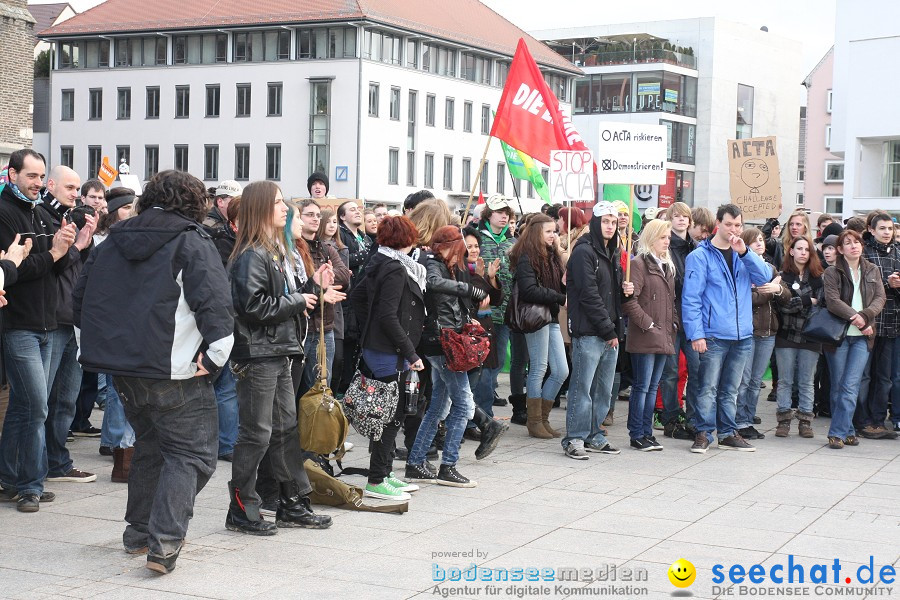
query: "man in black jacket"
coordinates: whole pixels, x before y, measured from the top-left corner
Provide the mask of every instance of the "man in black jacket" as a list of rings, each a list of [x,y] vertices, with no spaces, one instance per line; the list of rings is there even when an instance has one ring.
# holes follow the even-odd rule
[[[603,201],[595,205],[589,227],[589,234],[580,238],[573,248],[567,265],[566,288],[569,326],[572,342],[572,364],[566,423],[567,431],[561,442],[566,454],[573,459],[586,460],[588,451],[606,454],[619,454],[618,450],[611,446],[601,431],[601,424],[608,413],[620,339],[623,335],[621,303],[622,276],[618,244],[616,207],[612,203]]]
[[[342,242],[349,252],[349,266],[351,277],[349,289],[352,290],[361,278],[370,250],[370,241],[362,228],[363,218],[363,213],[356,201],[347,200],[338,207],[337,214],[339,221],[339,234]],[[360,350],[359,343],[359,328],[351,303],[346,300],[342,304],[344,323],[344,336],[343,349],[344,353],[343,372],[340,376],[339,384],[335,386],[338,393],[344,393],[348,387],[354,376]]]
[[[74,319],[80,335],[81,362],[85,369],[111,374],[137,439],[128,482],[127,525],[123,538],[127,553],[149,552],[146,567],[165,574],[174,569],[193,511],[194,501],[215,470],[218,430],[213,378],[225,366],[235,340],[228,279],[214,244],[199,222],[205,216],[206,190],[201,182],[189,174],[170,170],[152,177],[137,204],[138,215],[111,228],[108,241],[97,247],[86,263],[74,293]]]
[[[47,419],[49,390],[52,383],[50,372],[53,341],[52,333],[57,327],[57,276],[68,264],[68,252],[76,238],[75,225],[63,223],[58,231],[41,207],[40,191],[45,173],[44,159],[33,150],[25,149],[12,153],[9,165],[9,182],[0,194],[0,247],[7,248],[19,234],[22,240],[31,239],[33,244],[31,254],[18,266],[16,283],[7,289],[8,304],[3,311],[4,330],[2,340],[5,363],[10,385],[10,397],[0,442],[0,500],[16,501],[19,512],[35,512],[39,510],[39,500],[52,501],[53,493],[43,493],[43,482],[47,475],[48,465],[45,453],[45,423]]]

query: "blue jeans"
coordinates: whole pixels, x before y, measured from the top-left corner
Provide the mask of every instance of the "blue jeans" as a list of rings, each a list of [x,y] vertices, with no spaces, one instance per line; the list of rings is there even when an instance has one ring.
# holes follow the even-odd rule
[[[218,377],[215,381],[214,387],[218,409],[219,432],[218,445],[218,456],[224,456],[233,453],[238,434],[238,406],[235,377],[230,367],[230,360],[222,368]]]
[[[707,351],[700,354],[699,389],[695,408],[694,423],[698,431],[706,433],[708,439],[712,441],[712,431],[717,431],[719,440],[734,435],[737,426],[735,422],[737,394],[746,363],[750,359],[753,348],[753,339],[731,340],[706,338]]]
[[[304,347],[305,360],[302,381],[299,389],[299,396],[301,396],[311,389],[319,377],[318,358],[318,350],[319,336],[317,332],[311,327],[309,328]],[[329,331],[325,333],[325,340],[327,375],[327,379],[330,385],[332,378],[331,370],[333,362],[335,350],[334,331]]]
[[[502,370],[507,358],[507,351],[510,339],[510,330],[506,325],[494,323],[494,335],[493,342],[496,343],[498,362],[498,367],[487,370],[490,375],[491,384],[495,390],[498,386],[498,375]],[[514,388],[511,393],[515,393]]]
[[[778,412],[787,412],[791,410],[792,398],[792,389],[796,383],[798,391],[798,412],[812,414],[814,399],[814,379],[819,353],[814,351],[790,348],[776,348],[775,352],[779,373],[779,383],[776,394]]]
[[[763,377],[770,361],[775,342],[775,336],[753,337],[753,356],[746,362],[738,392],[736,415],[736,423],[738,430],[752,426],[756,412]]]
[[[679,363],[679,351],[684,353],[687,362],[688,374],[686,389],[685,412],[688,417],[693,416],[699,382],[699,368],[700,358],[698,353],[693,350],[683,331],[679,330],[676,337],[676,351],[674,355],[668,357],[660,383],[664,408],[661,417],[663,423],[667,423],[677,416],[680,410],[680,403],[677,394]]]
[[[47,418],[45,424],[45,451],[48,468],[48,476],[64,476],[72,469],[73,463],[66,445],[68,432],[76,411],[76,403],[80,391],[82,376],[82,370],[77,358],[78,350],[72,325],[61,325],[50,333],[52,341],[50,389]]]
[[[601,338],[597,336],[572,337],[572,375],[570,379],[566,419],[566,433],[561,442],[564,449],[575,439],[603,446],[608,441],[600,431],[609,410],[612,389],[619,348],[612,348]]]
[[[846,336],[844,340],[833,353],[825,353],[830,372],[831,384],[831,407],[832,417],[828,435],[845,439],[851,435],[855,435],[855,429],[853,423],[853,417],[856,406],[863,369],[867,362],[870,354],[866,336]]]
[[[112,383],[112,375],[101,374],[100,378],[106,381],[106,397],[104,414],[101,429],[100,445],[110,448],[129,448],[134,446],[135,438],[135,433],[127,419],[121,399]]]
[[[16,489],[20,495],[31,494],[40,495],[43,491],[43,480],[47,477],[48,468],[45,450],[45,424],[48,413],[48,399],[51,376],[52,332],[36,332],[25,330],[8,330],[3,335],[3,352],[10,389],[9,403],[0,439],[0,486],[8,490]]]
[[[550,323],[537,331],[525,334],[529,357],[529,369],[526,386],[528,398],[540,398],[553,401],[568,376],[568,365],[566,359],[564,344],[558,323]],[[549,365],[551,375],[543,381]]]
[[[869,375],[869,384],[867,390],[861,390],[854,420],[857,426],[862,427],[870,425],[878,426],[883,425],[886,418],[888,409],[900,389],[900,338],[875,337],[873,350],[870,354]],[[896,411],[892,419],[897,420]]]
[[[652,436],[653,414],[660,380],[669,355],[661,354],[648,354],[630,353],[633,373],[632,390],[629,400],[629,410],[627,425],[631,439],[638,439]]]
[[[422,464],[435,436],[440,421],[445,414],[446,433],[441,462],[446,465],[455,465],[458,460],[460,445],[466,422],[474,416],[474,402],[466,373],[451,371],[446,364],[446,358],[442,355],[426,357],[432,367],[432,391],[430,403],[421,423],[408,459],[409,464]]]

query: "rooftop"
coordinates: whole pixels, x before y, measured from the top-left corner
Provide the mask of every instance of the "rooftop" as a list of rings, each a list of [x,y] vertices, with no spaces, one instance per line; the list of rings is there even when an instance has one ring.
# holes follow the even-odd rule
[[[36,21],[34,28],[34,32],[38,33],[52,26],[66,8],[71,8],[69,3],[63,2],[64,3],[41,4],[29,4],[27,8]]]

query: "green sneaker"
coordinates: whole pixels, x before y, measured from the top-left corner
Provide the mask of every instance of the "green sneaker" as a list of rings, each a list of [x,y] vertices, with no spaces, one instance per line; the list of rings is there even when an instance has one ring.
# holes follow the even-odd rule
[[[664,430],[664,426],[661,421],[659,412],[654,412],[652,427],[655,430]]]
[[[390,472],[386,480],[393,487],[404,492],[412,492],[417,491],[420,489],[418,485],[412,484],[404,481],[396,477],[394,472]]]
[[[364,491],[364,496],[369,497],[387,500],[392,500],[401,501],[408,500],[412,497],[407,493],[394,487],[386,479],[379,485],[367,484]]]

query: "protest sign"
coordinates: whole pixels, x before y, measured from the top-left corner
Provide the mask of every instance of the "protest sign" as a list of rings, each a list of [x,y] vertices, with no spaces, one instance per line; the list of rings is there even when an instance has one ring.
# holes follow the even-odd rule
[[[597,150],[598,165],[597,178],[600,183],[643,184],[660,185],[666,183],[666,171],[665,166],[667,147],[667,131],[665,126],[632,123],[604,122],[600,124],[600,132]]]
[[[556,150],[551,152],[549,185],[551,198],[554,202],[569,205],[575,202],[592,202],[596,199],[593,183],[593,156],[590,150],[568,151]]]
[[[732,202],[741,208],[745,220],[750,219],[760,219],[779,216],[782,209],[782,196],[775,136],[752,138],[728,141],[730,181],[730,193]]]

